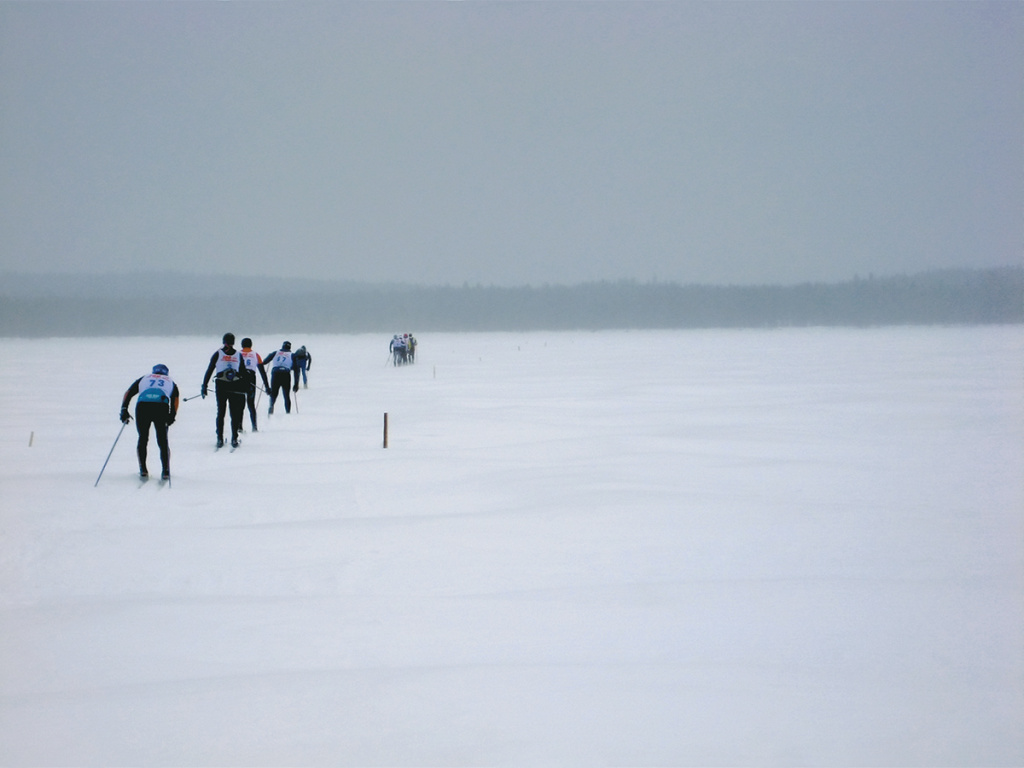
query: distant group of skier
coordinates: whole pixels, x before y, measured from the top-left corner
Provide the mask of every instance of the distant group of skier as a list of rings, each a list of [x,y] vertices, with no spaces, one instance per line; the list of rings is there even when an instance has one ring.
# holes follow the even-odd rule
[[[393,365],[395,366],[415,363],[415,355],[417,342],[414,336],[410,333],[395,334],[390,343],[389,348]]]
[[[270,400],[268,414],[272,416],[278,396],[282,396],[286,413],[290,413],[292,404],[291,393],[298,391],[300,383],[308,388],[307,372],[311,369],[311,355],[304,345],[294,352],[290,341],[284,341],[279,349],[264,358],[252,350],[252,339],[242,338],[241,349],[236,349],[234,333],[225,333],[222,339],[222,346],[213,353],[203,377],[200,394],[205,400],[211,377],[214,381],[217,406],[216,425],[216,448],[221,448],[225,443],[225,420],[230,421],[231,447],[238,448],[244,415],[247,407],[253,432],[258,431],[256,409],[257,393],[260,389],[257,376],[262,379],[262,391],[267,393]],[[121,422],[126,425],[130,419],[128,407],[132,398],[137,396],[135,417],[138,434],[137,452],[140,478],[144,481],[149,477],[147,462],[149,431],[154,429],[160,453],[162,482],[170,481],[170,453],[167,430],[175,421],[179,404],[180,393],[165,364],[156,364],[150,373],[137,379],[124,393],[120,415]]]

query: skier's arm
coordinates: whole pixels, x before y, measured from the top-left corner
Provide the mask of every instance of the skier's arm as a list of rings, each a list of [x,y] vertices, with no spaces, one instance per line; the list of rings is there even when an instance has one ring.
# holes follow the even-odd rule
[[[124,394],[122,402],[122,407],[127,408],[132,397],[138,394],[141,377],[134,381]]]
[[[259,372],[264,384],[264,391],[269,392],[270,386],[265,370],[265,364],[262,358],[261,358],[257,352],[258,368]]]
[[[202,386],[202,390],[204,394],[206,393],[209,381],[215,369],[217,358],[219,353],[219,349],[218,352],[213,353],[203,379]]]
[[[179,403],[179,397],[180,395],[179,390],[176,384],[173,386],[169,403],[169,419],[168,424],[174,423],[176,416]]]
[[[141,376],[128,389],[124,394],[120,414],[120,418],[123,423],[127,423],[128,419],[128,408],[131,398],[138,394],[139,390],[139,385],[141,381]]]

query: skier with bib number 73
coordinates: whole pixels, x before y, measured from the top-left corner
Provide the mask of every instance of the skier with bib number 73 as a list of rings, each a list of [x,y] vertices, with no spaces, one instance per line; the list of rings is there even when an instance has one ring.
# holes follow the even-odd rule
[[[137,447],[140,479],[148,480],[147,457],[150,426],[154,428],[159,448],[162,468],[161,480],[166,481],[170,479],[170,452],[168,438],[168,427],[174,423],[179,400],[179,389],[170,377],[167,366],[162,364],[153,365],[152,373],[136,380],[124,394],[120,414],[121,423],[127,424],[129,420],[128,406],[132,397],[138,395],[135,414],[137,429],[139,437]]]

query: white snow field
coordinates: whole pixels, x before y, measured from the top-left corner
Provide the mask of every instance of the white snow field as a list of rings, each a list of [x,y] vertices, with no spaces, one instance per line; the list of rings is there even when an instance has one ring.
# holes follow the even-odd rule
[[[220,337],[6,340],[0,380],[0,765],[316,766],[615,765],[1019,766],[1024,764],[1024,327],[1006,326],[422,335],[415,366],[388,366],[387,335],[257,337],[261,355],[288,339],[314,354],[309,389],[300,390],[298,411],[266,417],[236,452],[214,451],[214,398],[184,402],[171,434],[173,486],[136,481],[134,424],[126,428],[97,487],[93,486],[118,431],[119,399],[134,379],[165,362],[185,397],[193,396]],[[383,448],[383,413],[389,413],[389,448]],[[152,436],[150,471],[160,466]]]

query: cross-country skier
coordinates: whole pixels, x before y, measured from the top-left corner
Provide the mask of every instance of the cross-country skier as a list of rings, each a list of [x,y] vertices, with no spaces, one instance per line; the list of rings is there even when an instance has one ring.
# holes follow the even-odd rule
[[[147,459],[149,430],[153,426],[160,453],[162,471],[161,478],[165,481],[170,479],[170,452],[168,438],[168,427],[174,423],[179,400],[179,389],[169,376],[167,365],[158,364],[152,367],[152,373],[135,380],[124,394],[120,414],[121,423],[127,424],[129,420],[128,406],[132,397],[138,395],[135,413],[136,424],[139,437],[137,449],[140,477],[144,480],[148,479]]]
[[[270,387],[266,374],[262,358],[252,350],[252,340],[246,336],[241,343],[241,355],[245,368],[243,372],[247,381],[246,402],[253,432],[257,431],[256,401],[257,371],[262,379],[264,386],[264,391],[269,393]]]
[[[271,368],[270,385],[270,402],[268,415],[273,415],[275,403],[279,392],[283,390],[286,413],[290,413],[291,399],[289,390],[293,371],[295,375],[294,387],[291,391],[297,392],[299,387],[299,376],[295,359],[291,349],[290,341],[284,341],[280,349],[265,358],[267,362],[264,364]]]
[[[247,388],[247,382],[243,372],[244,366],[240,352],[233,347],[235,339],[234,334],[226,333],[223,337],[223,346],[212,355],[202,383],[201,394],[204,399],[208,392],[208,383],[212,375],[216,374],[215,378],[217,406],[216,428],[218,449],[224,445],[224,432],[225,410],[229,410],[231,427],[231,444],[233,448],[239,445],[238,435],[242,428],[242,419],[245,407],[245,396]]]
[[[295,352],[294,357],[297,363],[298,371],[301,375],[303,389],[308,388],[307,377],[307,371],[311,369],[311,355],[307,350],[305,346],[302,346]]]
[[[407,349],[405,341],[401,335],[395,334],[389,346],[391,352],[393,357],[393,365],[405,364],[407,361]]]

